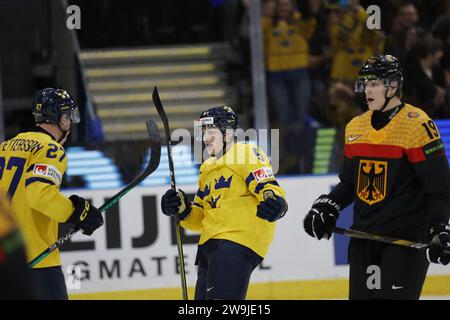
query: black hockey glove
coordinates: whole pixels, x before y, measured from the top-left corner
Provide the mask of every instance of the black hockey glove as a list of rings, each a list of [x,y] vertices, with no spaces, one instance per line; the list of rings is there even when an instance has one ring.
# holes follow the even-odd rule
[[[273,222],[283,217],[288,210],[288,206],[286,201],[281,197],[277,195],[271,190],[264,191],[264,201],[260,202],[257,208],[257,217],[268,221]]]
[[[320,239],[324,238],[329,239],[332,234],[326,230],[336,225],[336,221],[339,216],[340,210],[340,205],[333,199],[328,195],[322,195],[317,199],[315,201],[311,209],[306,216],[303,221],[304,229],[310,236]]]
[[[179,214],[179,219],[184,220],[190,215],[191,211],[191,204],[184,192],[180,188],[177,192],[171,189],[169,189],[163,196],[161,200],[161,204],[162,212],[166,215],[173,217],[177,214]]]
[[[431,227],[430,232],[431,243],[429,247],[426,251],[426,255],[429,262],[438,263],[443,265],[447,265],[450,261],[450,255],[443,253],[443,250],[450,250],[450,226],[443,224],[439,224]]]
[[[81,229],[82,233],[86,235],[90,235],[98,228],[103,225],[104,221],[101,213],[99,209],[92,205],[86,200],[76,195],[71,195],[69,198],[72,202],[75,208],[71,216],[66,222],[73,224],[77,226]]]

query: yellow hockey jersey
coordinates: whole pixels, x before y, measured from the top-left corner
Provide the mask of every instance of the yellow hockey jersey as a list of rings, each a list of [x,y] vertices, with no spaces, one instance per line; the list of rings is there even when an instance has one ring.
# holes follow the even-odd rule
[[[253,145],[237,143],[232,146],[225,155],[219,158],[212,157],[204,162],[200,169],[199,188],[194,200],[190,216],[185,220],[181,222],[182,227],[192,230],[201,232],[199,244],[203,244],[210,239],[226,239],[248,247],[262,257],[266,255],[274,236],[275,228],[275,223],[266,221],[256,216],[257,206],[263,200],[263,193],[267,190],[272,190],[275,194],[285,198],[285,193],[275,179],[269,160],[262,150]]]
[[[301,19],[301,15],[297,11],[294,15],[291,23],[281,20],[275,23],[272,18],[266,17],[262,18],[262,27],[265,46],[266,66],[268,72],[278,72],[294,70],[308,67],[309,61],[309,46],[308,42],[314,33],[317,23],[315,18],[311,18],[306,20]]]
[[[56,241],[58,236],[58,223],[67,221],[74,209],[72,202],[60,192],[60,185],[67,166],[67,159],[64,148],[59,144],[48,134],[44,132],[27,132],[19,134],[14,138],[4,142],[0,145],[0,188],[3,192],[7,192],[10,197],[15,219],[20,229],[27,248],[27,258],[29,262]],[[38,268],[56,266],[61,265],[59,250],[56,250],[34,267]]]
[[[344,13],[340,18],[339,23],[333,24],[330,28],[330,36],[332,55],[331,79],[335,80],[346,81],[353,83],[358,74],[358,72],[365,60],[377,53],[383,51],[384,43],[375,30],[369,30],[366,25],[368,17],[366,10],[360,6],[355,12],[351,10]]]

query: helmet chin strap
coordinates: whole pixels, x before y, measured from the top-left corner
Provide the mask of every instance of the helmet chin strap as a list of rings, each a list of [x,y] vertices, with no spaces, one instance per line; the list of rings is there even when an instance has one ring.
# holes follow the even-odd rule
[[[70,131],[71,130],[66,131],[62,130],[60,131],[64,134],[62,136],[57,142],[61,144],[62,141],[64,141],[64,143],[67,139],[68,135]]]
[[[70,128],[69,130],[64,130],[61,128],[61,124],[59,123],[58,122],[58,127],[62,133],[62,137],[56,142],[61,143],[63,141],[65,142],[66,141],[68,136],[70,132]]]
[[[380,110],[376,110],[379,112],[383,112],[391,100],[395,95],[395,93],[390,97],[387,96],[389,89],[387,89],[385,93],[385,103],[384,103],[382,108]]]
[[[222,157],[220,156],[226,155],[224,154],[228,151],[227,146],[226,139],[227,127],[222,133],[222,139],[223,143],[222,150],[220,154],[216,154],[216,156]]]

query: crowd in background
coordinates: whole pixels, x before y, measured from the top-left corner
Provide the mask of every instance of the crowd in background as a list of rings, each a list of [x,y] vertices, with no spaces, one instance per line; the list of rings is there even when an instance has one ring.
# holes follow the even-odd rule
[[[405,78],[403,92],[403,100],[423,109],[433,118],[450,118],[450,0],[261,0],[261,25],[265,50],[266,76],[270,124],[271,128],[280,128],[282,161],[280,173],[311,173],[311,149],[315,127],[332,127],[337,129],[337,150],[341,149],[343,130],[350,119],[364,110],[364,100],[353,92],[354,82],[361,64],[369,57],[381,53],[391,54],[399,58],[403,67]],[[88,15],[84,17],[87,27],[78,32],[82,47],[144,46],[214,42],[228,42],[231,48],[227,63],[230,84],[237,88],[239,101],[235,109],[249,119],[252,115],[249,0],[195,0],[131,1],[121,4],[105,0],[92,1],[79,0],[71,2],[81,4]],[[381,29],[369,29],[366,24],[369,15],[366,8],[371,5],[378,5],[381,13]],[[129,5],[135,2],[140,5]]]
[[[406,75],[404,99],[423,108],[433,117],[450,117],[448,95],[450,0],[261,0],[262,16],[268,91],[273,124],[291,125],[296,122],[301,126],[315,120],[325,126],[343,126],[354,114],[359,112],[359,104],[353,93],[353,83],[362,62],[373,54],[390,53],[400,59]],[[175,0],[153,1],[132,1],[120,4],[105,0],[92,1],[80,0],[72,2],[83,7],[85,28],[78,33],[82,47],[102,47],[199,43],[227,41],[231,47],[229,66],[233,83],[239,83],[244,106],[250,106],[248,84],[241,80],[250,79],[249,17],[248,10],[250,0],[201,0],[181,1]],[[381,30],[369,30],[366,25],[367,15],[366,8],[370,5],[378,5],[381,10]]]
[[[282,148],[292,159],[285,158],[281,168],[282,173],[307,172],[308,168],[302,166],[302,158],[308,154],[308,147],[303,145],[302,141],[311,127],[324,126],[335,127],[340,138],[347,122],[364,109],[363,97],[355,95],[353,88],[360,66],[369,57],[378,54],[391,54],[399,58],[403,67],[405,78],[403,93],[403,100],[423,109],[433,118],[450,118],[450,1],[403,1],[394,0],[380,1],[344,0],[336,1],[314,0],[262,0],[262,20],[266,65],[266,77],[272,126],[282,128]],[[381,10],[382,29],[369,29],[366,24],[368,18],[367,5],[378,4]],[[344,139],[336,139],[342,143]]]

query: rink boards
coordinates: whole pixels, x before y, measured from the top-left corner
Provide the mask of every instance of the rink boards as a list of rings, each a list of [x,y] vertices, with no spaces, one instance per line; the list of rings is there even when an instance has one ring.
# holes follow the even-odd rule
[[[72,298],[121,299],[181,299],[176,241],[172,220],[163,215],[160,209],[160,198],[168,187],[136,188],[124,197],[116,207],[111,208],[105,216],[105,225],[90,238],[79,234],[74,236],[71,243],[67,244],[62,254],[66,282]],[[347,297],[348,291],[347,287],[348,269],[346,262],[346,247],[348,239],[342,236],[333,237],[330,241],[318,241],[306,235],[303,230],[302,220],[313,202],[320,194],[327,193],[338,180],[335,175],[279,178],[280,185],[286,189],[289,206],[289,210],[285,217],[277,223],[276,235],[268,254],[262,265],[253,274],[248,295],[248,299],[342,299]],[[450,295],[450,267],[432,265],[423,291],[423,295]],[[198,235],[186,232],[184,246],[187,281],[192,298],[196,278],[195,257]],[[75,193],[92,200],[97,207],[119,190],[65,190],[66,195]],[[351,222],[351,206],[342,214],[338,224],[347,227]],[[196,193],[197,185],[181,185],[187,193]]]

